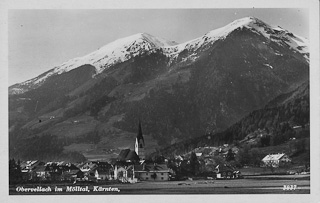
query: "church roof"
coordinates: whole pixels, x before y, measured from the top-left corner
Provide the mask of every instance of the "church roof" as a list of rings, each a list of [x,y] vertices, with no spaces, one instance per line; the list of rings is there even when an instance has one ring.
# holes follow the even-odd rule
[[[130,150],[126,158],[126,160],[129,160],[134,161],[135,160],[139,160],[139,158],[135,151],[134,150]]]
[[[120,161],[134,161],[139,160],[139,158],[135,151],[133,150],[127,149],[123,149],[125,150],[121,150],[119,154],[117,159]]]

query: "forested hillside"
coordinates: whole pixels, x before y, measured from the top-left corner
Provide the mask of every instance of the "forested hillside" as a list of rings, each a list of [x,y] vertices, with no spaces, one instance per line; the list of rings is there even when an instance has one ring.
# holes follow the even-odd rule
[[[158,152],[165,155],[176,154],[182,154],[190,151],[198,147],[207,146],[219,146],[227,143],[238,145],[245,141],[246,136],[260,129],[266,132],[258,144],[252,147],[274,146],[282,144],[292,138],[310,138],[310,129],[309,125],[310,121],[309,90],[309,84],[305,83],[293,91],[279,96],[267,104],[263,109],[255,110],[235,124],[230,127],[226,130],[220,133],[214,133],[216,134],[209,133],[200,137],[192,139],[172,145]],[[299,127],[299,131],[294,129]]]

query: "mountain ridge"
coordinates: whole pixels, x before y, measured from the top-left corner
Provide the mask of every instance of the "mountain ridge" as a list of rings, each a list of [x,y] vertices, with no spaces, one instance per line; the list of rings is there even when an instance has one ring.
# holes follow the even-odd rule
[[[246,17],[234,21],[226,26],[213,30],[200,37],[180,44],[157,37],[151,35],[146,33],[139,33],[113,41],[93,52],[81,57],[77,57],[65,62],[58,66],[36,77],[21,83],[15,84],[9,87],[9,94],[20,94],[25,92],[29,89],[34,89],[41,85],[41,83],[49,77],[66,72],[86,64],[93,65],[96,69],[96,75],[101,73],[107,68],[120,62],[123,62],[128,60],[135,56],[140,55],[148,51],[152,52],[156,49],[162,50],[166,56],[170,58],[169,61],[173,61],[185,50],[196,52],[200,47],[208,44],[212,45],[216,41],[224,38],[236,29],[242,29],[243,27],[255,30],[258,33],[263,35],[273,41],[278,41],[284,38],[288,46],[301,53],[308,60],[308,40],[293,34],[279,27],[272,27],[260,20],[254,17]],[[193,61],[199,57],[196,54],[188,58]],[[275,34],[279,34],[279,36],[274,37]],[[290,36],[290,40],[288,40],[288,36]]]
[[[131,56],[126,60],[114,64],[97,74],[97,67],[91,64],[85,64],[66,72],[52,75],[23,93],[19,94],[9,94],[9,108],[10,138],[23,139],[29,136],[55,135],[66,150],[75,149],[89,157],[94,153],[112,156],[119,150],[125,148],[133,148],[132,144],[136,134],[137,122],[141,121],[146,144],[147,153],[166,146],[185,140],[201,136],[208,132],[215,133],[222,131],[238,121],[252,111],[262,108],[270,101],[278,96],[291,91],[309,79],[309,63],[303,50],[297,51],[291,43],[291,32],[275,30],[254,18],[246,18],[217,31],[219,35],[212,33],[199,38],[194,41],[183,44],[173,45],[167,50],[158,46],[162,42],[149,43],[156,40],[145,34],[139,34],[132,40],[126,39],[125,47],[120,46],[120,50],[132,49],[135,54]],[[249,26],[258,26],[259,31]],[[148,37],[148,39],[141,39],[137,44],[137,39]],[[12,140],[13,146],[19,144]],[[106,52],[99,52],[104,57]],[[95,148],[90,147],[93,141]],[[140,47],[148,47],[144,51]],[[108,67],[108,62],[102,66]],[[24,135],[24,131],[31,131]],[[21,128],[21,132],[16,131]]]

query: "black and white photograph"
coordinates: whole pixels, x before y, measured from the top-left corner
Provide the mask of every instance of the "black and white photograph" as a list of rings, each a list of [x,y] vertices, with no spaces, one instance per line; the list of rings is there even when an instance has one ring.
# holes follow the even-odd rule
[[[163,202],[190,201],[212,202],[215,198],[227,198],[247,202],[254,198],[265,202],[269,198],[281,202],[319,202],[319,191],[319,129],[319,1],[278,2],[274,1],[258,1],[262,5],[244,1],[244,5],[204,1],[177,1],[176,5],[168,1],[156,2],[138,1],[130,6],[112,1],[90,5],[89,1],[74,7],[63,1],[43,6],[34,1],[29,5],[5,2],[6,23],[1,23],[1,28],[6,27],[5,51],[3,68],[7,72],[0,77],[5,78],[1,92],[4,99],[2,125],[5,130],[2,134],[4,151],[1,160],[4,167],[2,192],[11,203],[32,198],[67,198],[75,202],[80,197],[90,201],[94,194],[102,201],[120,200],[125,201],[135,200]],[[241,200],[242,195],[249,198]]]

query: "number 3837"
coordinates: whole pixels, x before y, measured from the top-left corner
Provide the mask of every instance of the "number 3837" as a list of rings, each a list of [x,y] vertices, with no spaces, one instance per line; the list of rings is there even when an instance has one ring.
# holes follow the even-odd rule
[[[296,190],[297,186],[298,185],[283,185],[283,190]]]

